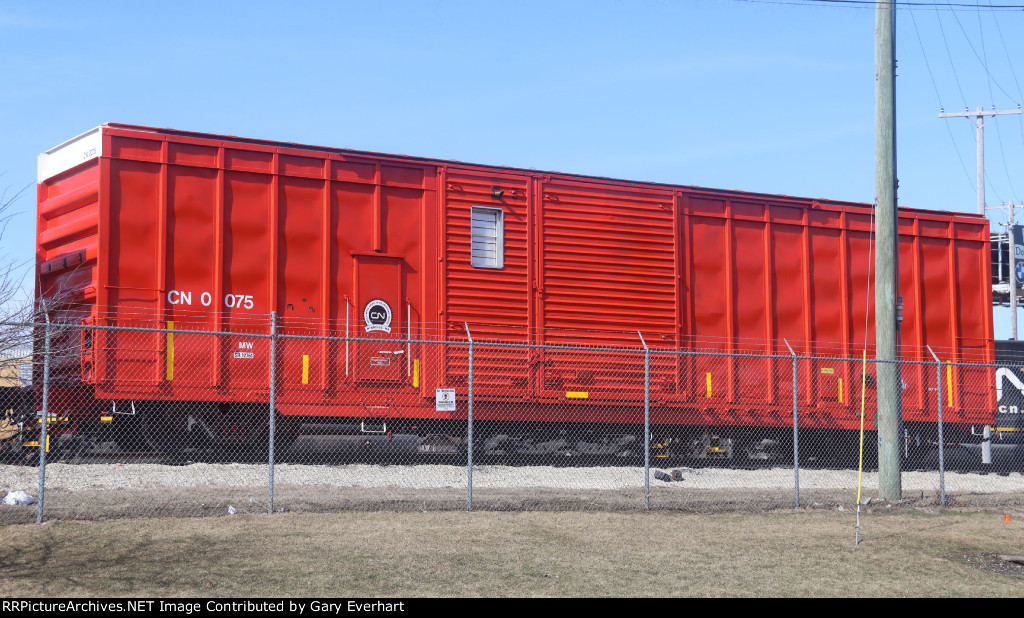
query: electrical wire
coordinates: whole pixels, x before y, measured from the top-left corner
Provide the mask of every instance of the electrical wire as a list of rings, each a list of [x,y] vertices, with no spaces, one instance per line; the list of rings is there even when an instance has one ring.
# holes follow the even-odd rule
[[[892,2],[885,0],[736,0],[741,2],[763,4],[798,6],[832,6],[838,8],[865,9],[875,9],[879,5],[887,5],[894,4],[897,10],[911,10],[916,7],[937,7],[955,12],[959,11],[964,12],[983,10],[999,12],[1000,11],[1024,11],[1024,5],[1020,4],[1006,5],[995,5],[981,6],[961,3],[918,2],[898,0]]]
[[[975,47],[961,22],[954,11],[953,13],[952,12],[953,17],[964,36],[965,40],[986,74],[990,82],[994,82],[997,88],[1003,92],[1003,94],[1012,99],[1014,97],[1007,92],[992,75],[988,68],[987,64]]]
[[[1014,68],[1014,64],[1011,58],[999,24],[999,20],[993,19],[999,39],[1004,51],[1014,84],[1017,88],[1018,100],[1018,107],[1024,100],[1024,94]],[[1011,191],[1015,198],[1020,198],[1013,183],[1006,164],[1006,159],[1001,137],[999,137],[1000,150]],[[1024,114],[1018,114],[1017,119],[1021,135],[1021,143],[1024,147]],[[1001,135],[997,129],[997,137]]]
[[[936,95],[936,99],[939,105],[940,113],[943,108],[940,93],[923,43],[913,10],[910,10],[909,13],[922,54],[929,77]],[[972,180],[960,151],[947,121],[944,125],[967,181],[973,192],[976,191],[975,183]]]
[[[951,51],[949,47],[948,38],[943,27],[942,20],[937,7],[935,7],[937,20],[940,32],[947,55],[958,91],[960,92],[964,110],[968,110],[966,97],[965,96],[956,70]]]

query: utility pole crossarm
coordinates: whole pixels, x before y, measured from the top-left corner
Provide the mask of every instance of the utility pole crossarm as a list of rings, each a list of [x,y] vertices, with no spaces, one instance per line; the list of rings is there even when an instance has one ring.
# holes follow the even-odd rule
[[[1022,113],[1022,109],[1014,110],[998,110],[984,111],[979,108],[978,110],[973,112],[949,113],[940,113],[939,118],[958,117],[977,117],[997,115],[1018,114]]]
[[[1016,114],[1022,114],[1022,109],[1012,110],[990,110],[986,111],[979,107],[973,112],[967,111],[956,113],[940,113],[939,118],[963,117],[976,118],[975,123],[977,136],[976,140],[977,156],[977,211],[979,215],[985,216],[985,192],[984,169],[984,133],[983,129],[985,124],[984,117],[989,116]]]

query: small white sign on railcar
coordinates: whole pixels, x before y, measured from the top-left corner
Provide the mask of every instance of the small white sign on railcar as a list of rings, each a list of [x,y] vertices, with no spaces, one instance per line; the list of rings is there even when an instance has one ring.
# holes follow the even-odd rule
[[[455,389],[444,389],[438,388],[436,391],[436,397],[435,401],[436,405],[436,411],[441,411],[454,412],[456,409],[456,394]]]

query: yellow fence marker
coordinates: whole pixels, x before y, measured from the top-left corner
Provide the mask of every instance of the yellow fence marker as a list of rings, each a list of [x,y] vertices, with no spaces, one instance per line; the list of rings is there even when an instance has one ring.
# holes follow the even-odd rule
[[[864,428],[866,393],[866,365],[867,351],[864,349],[863,356],[861,394],[860,430],[859,451],[858,480],[857,485],[857,505],[855,535],[855,545],[859,545],[861,501],[863,469]]]
[[[951,362],[947,362],[947,389],[948,407],[951,408],[953,407],[953,384],[952,367]]]
[[[168,321],[166,326],[168,333],[166,336],[166,380],[170,381],[173,380],[174,372],[174,339],[173,332],[174,322]]]
[[[37,441],[26,441],[23,446],[28,447],[39,447],[41,442]],[[46,452],[49,453],[50,451],[49,447],[50,441],[50,437],[48,434],[46,441]]]
[[[308,384],[309,372],[309,355],[303,355],[302,359],[302,384]]]

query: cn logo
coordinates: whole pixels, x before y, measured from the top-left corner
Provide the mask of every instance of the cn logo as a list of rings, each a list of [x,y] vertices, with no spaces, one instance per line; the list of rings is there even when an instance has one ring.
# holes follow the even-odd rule
[[[363,311],[366,332],[378,331],[391,332],[392,315],[392,311],[388,303],[383,300],[375,299],[367,303]]]
[[[1012,369],[1008,368],[998,368],[995,375],[997,401],[1002,401],[1004,389],[1003,383],[1004,379],[1010,382],[1012,386],[1024,394],[1024,382],[1015,376]]]

